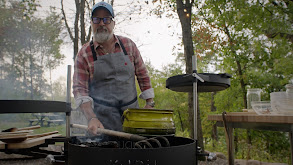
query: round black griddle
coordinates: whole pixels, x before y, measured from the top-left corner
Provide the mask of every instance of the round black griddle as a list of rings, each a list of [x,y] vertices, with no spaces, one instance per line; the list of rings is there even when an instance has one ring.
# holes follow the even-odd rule
[[[223,90],[229,87],[230,87],[230,81],[231,75],[226,73],[219,74],[207,73],[198,73],[198,76],[202,78],[205,82],[198,81],[197,85],[198,87],[198,92],[215,92]],[[191,75],[193,74],[184,74],[182,75],[178,75],[170,77],[166,80],[166,88],[167,88],[173,91],[180,92],[192,92],[193,90],[193,82],[197,79]]]

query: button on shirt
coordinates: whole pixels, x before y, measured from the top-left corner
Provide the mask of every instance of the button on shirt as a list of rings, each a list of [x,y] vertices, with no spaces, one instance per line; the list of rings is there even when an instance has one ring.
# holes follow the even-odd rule
[[[89,84],[93,77],[94,71],[94,61],[89,42],[84,45],[78,53],[75,60],[73,80],[73,93],[76,100],[77,107],[83,102],[92,101],[92,100],[89,96]],[[134,42],[128,38],[120,36],[118,36],[124,46],[129,57],[131,62],[135,69],[135,73],[140,88],[142,92],[139,97],[143,99],[154,98],[154,92],[151,86],[150,78],[147,70],[139,51],[136,46]],[[95,42],[94,43],[94,47],[98,56],[105,55],[102,46]],[[115,46],[114,53],[121,52],[122,50],[119,43],[117,36],[113,36],[115,37]],[[124,65],[129,65],[128,63]]]

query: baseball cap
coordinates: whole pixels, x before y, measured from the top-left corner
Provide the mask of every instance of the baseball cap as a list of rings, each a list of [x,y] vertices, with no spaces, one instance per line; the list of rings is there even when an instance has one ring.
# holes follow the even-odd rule
[[[101,7],[103,7],[109,11],[113,18],[114,18],[114,13],[113,9],[111,5],[103,1],[100,2],[95,4],[92,9],[92,16],[94,12],[94,10],[95,10]]]

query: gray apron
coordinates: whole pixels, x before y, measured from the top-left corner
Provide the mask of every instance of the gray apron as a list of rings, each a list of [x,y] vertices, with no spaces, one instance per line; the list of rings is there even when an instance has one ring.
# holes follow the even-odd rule
[[[123,52],[108,54],[101,56],[97,56],[93,46],[93,42],[91,42],[91,47],[94,59],[94,72],[93,79],[90,83],[89,94],[94,100],[94,112],[102,123],[105,129],[109,129],[118,131],[122,131],[122,123],[123,125],[122,117],[123,111],[129,108],[138,108],[137,94],[135,82],[134,66],[133,66],[122,43],[119,38],[119,41]]]

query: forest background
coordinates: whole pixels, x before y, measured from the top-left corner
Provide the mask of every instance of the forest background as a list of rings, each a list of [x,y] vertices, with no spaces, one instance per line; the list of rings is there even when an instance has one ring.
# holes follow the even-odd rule
[[[293,71],[293,0],[234,0],[229,1],[223,0],[207,0],[203,1],[191,0],[172,0],[146,1],[133,1],[126,5],[129,11],[128,15],[139,15],[146,12],[159,18],[166,17],[180,20],[183,35],[177,39],[183,42],[177,47],[183,47],[183,52],[174,48],[174,55],[176,59],[173,63],[163,66],[161,70],[155,69],[150,61],[146,61],[155,91],[156,109],[173,109],[176,128],[176,136],[193,137],[193,117],[191,100],[193,96],[189,93],[173,92],[165,87],[167,78],[173,76],[192,72],[191,65],[191,58],[194,54],[198,57],[197,68],[199,73],[211,72],[211,66],[214,73],[228,73],[232,75],[231,86],[227,89],[219,92],[199,93],[198,101],[199,105],[198,136],[199,144],[204,150],[227,153],[224,132],[223,128],[216,128],[213,122],[207,120],[207,114],[227,112],[240,112],[247,107],[246,94],[248,88],[262,88],[262,100],[269,100],[269,93],[284,90],[285,84],[292,83]],[[75,17],[72,21],[66,17],[66,12],[62,5],[61,9],[52,6],[50,13],[44,17],[39,17],[35,14],[41,6],[38,1],[32,0],[12,1],[0,0],[0,95],[0,99],[56,100],[65,101],[66,96],[66,77],[61,77],[56,80],[52,80],[52,71],[62,64],[65,57],[61,52],[61,45],[67,44],[63,38],[70,38],[73,51],[75,55],[81,46],[90,39],[91,32],[88,24],[85,20],[85,15],[88,15],[91,7],[95,1],[75,0]],[[235,137],[236,158],[289,163],[290,159],[290,147],[288,133],[274,131],[260,131],[237,129],[234,133]],[[2,122],[8,122],[7,115],[0,116]],[[9,121],[24,119],[27,115],[22,115]],[[116,1],[107,1],[115,7]],[[140,100],[140,105],[144,104]]]

